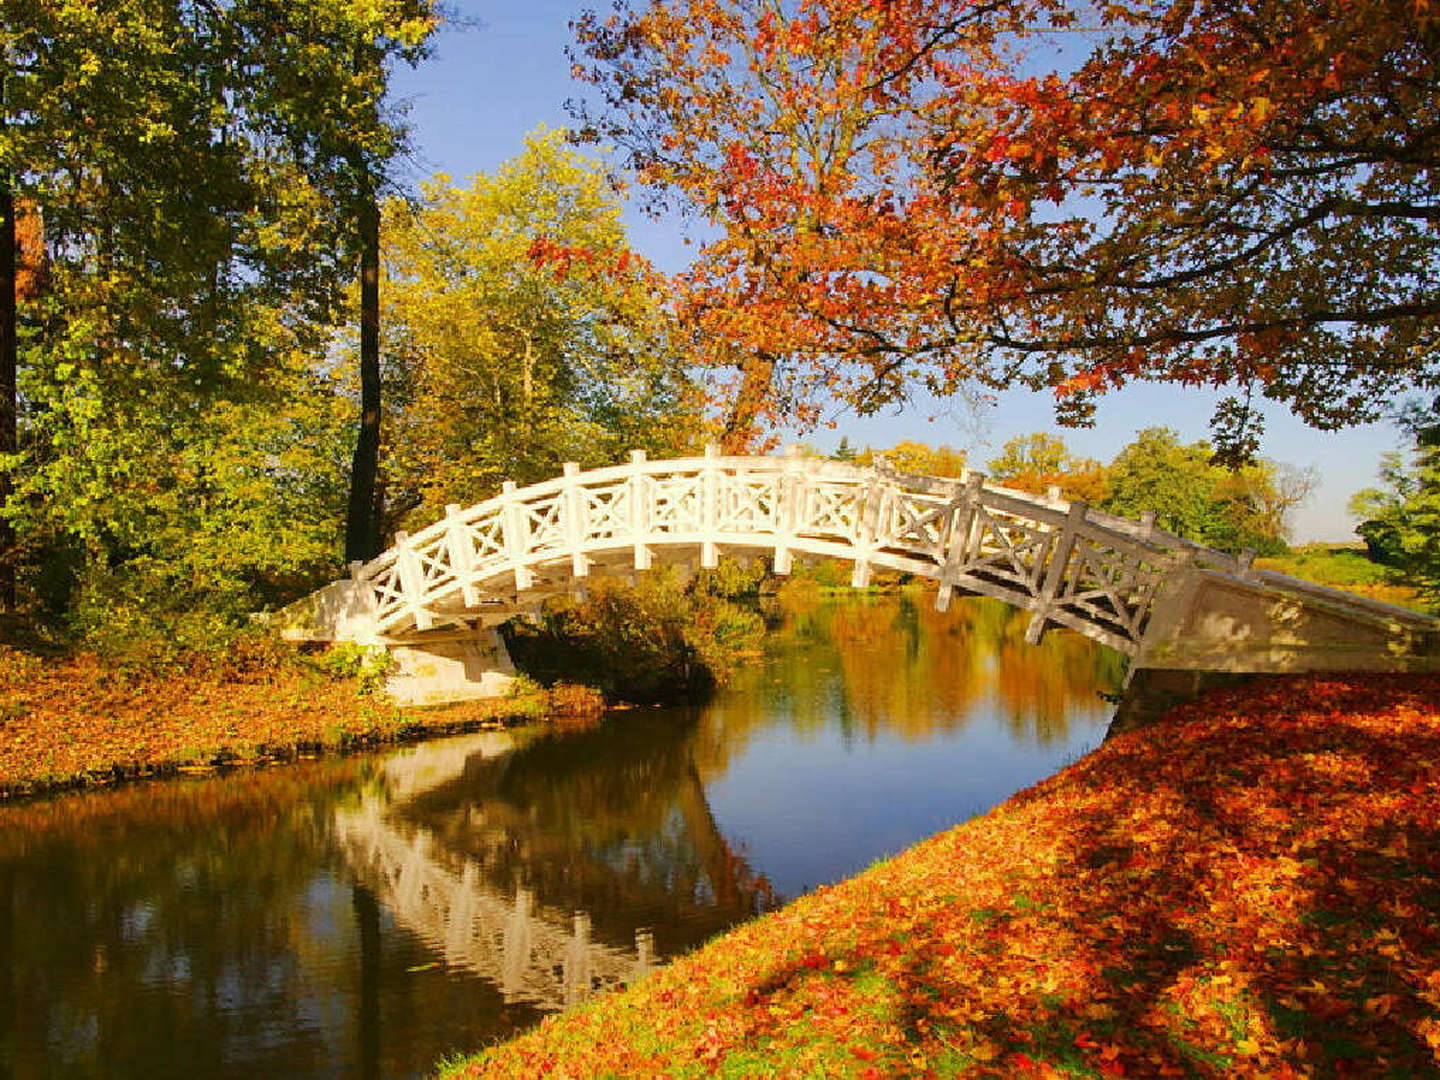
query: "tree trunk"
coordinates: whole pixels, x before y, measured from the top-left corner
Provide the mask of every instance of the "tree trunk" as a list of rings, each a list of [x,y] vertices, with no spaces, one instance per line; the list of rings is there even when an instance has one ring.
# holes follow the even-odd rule
[[[18,346],[16,251],[16,207],[11,175],[0,170],[0,454],[14,454],[18,448],[17,433],[18,396],[17,388]],[[17,607],[16,584],[16,534],[8,519],[0,516],[0,609],[13,612]],[[0,509],[7,506],[13,492],[12,478],[8,470],[0,470]],[[0,133],[5,127],[5,73],[0,71]]]
[[[724,422],[720,441],[722,450],[725,454],[743,454],[750,451],[759,432],[757,420],[771,391],[776,359],[772,354],[761,352],[742,361],[742,382],[737,394],[729,406]]]
[[[360,255],[360,360],[361,406],[360,424],[352,465],[346,533],[346,562],[372,559],[381,552],[381,501],[378,479],[381,414],[381,386],[379,352],[379,204],[372,185],[359,210]]]

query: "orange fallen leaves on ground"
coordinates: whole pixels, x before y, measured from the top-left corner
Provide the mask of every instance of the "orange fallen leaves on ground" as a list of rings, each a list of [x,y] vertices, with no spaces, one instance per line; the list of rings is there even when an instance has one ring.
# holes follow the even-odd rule
[[[995,809],[835,887],[825,888],[730,934],[620,995],[563,1016],[454,1070],[470,1076],[720,1075],[725,1076],[1415,1076],[1440,1074],[1440,677],[1386,675],[1283,679],[1202,699],[1150,729],[1116,738],[1076,764]]]
[[[543,700],[493,699],[433,710],[401,712],[382,695],[366,694],[354,679],[332,677],[293,660],[278,662],[274,656],[238,657],[232,662],[197,661],[189,667],[162,672],[117,668],[87,654],[44,657],[0,645],[0,798],[200,767],[296,756],[501,723],[517,714],[534,718],[551,709],[575,716],[601,707],[599,694],[571,686],[538,693]]]

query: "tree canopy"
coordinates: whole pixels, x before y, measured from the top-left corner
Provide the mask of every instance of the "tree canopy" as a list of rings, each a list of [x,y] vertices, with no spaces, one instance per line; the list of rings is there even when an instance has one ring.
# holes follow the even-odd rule
[[[1177,432],[1167,428],[1148,428],[1140,431],[1132,442],[1123,447],[1105,470],[1105,494],[1098,504],[1102,510],[1135,519],[1151,511],[1160,527],[1212,547],[1233,552],[1249,547],[1261,554],[1275,554],[1286,549],[1287,514],[1307,497],[1316,480],[1310,472],[1263,460],[1236,471],[1213,465],[1213,449],[1207,442],[1182,443]]]
[[[1000,484],[1037,494],[1046,492],[1052,486],[1059,488],[1064,497],[1098,505],[1107,495],[1105,469],[1097,461],[1072,455],[1061,437],[1048,433],[1033,433],[1013,437],[1004,444],[999,455],[988,463],[989,478]]]
[[[384,319],[393,408],[385,431],[390,454],[384,473],[397,513],[420,507],[417,518],[429,523],[449,502],[470,503],[498,492],[502,480],[534,482],[557,474],[568,459],[589,467],[614,462],[632,447],[662,454],[693,447],[701,426],[696,398],[675,345],[665,299],[655,273],[628,247],[618,205],[601,164],[566,146],[562,131],[541,131],[528,138],[525,151],[490,175],[475,175],[468,188],[454,188],[443,175],[426,184],[416,206],[396,199],[387,204],[383,231],[386,277]]]
[[[1440,603],[1440,400],[1425,406],[1413,404],[1399,417],[1407,440],[1403,448],[1385,456],[1380,469],[1381,487],[1369,488],[1357,493],[1351,501],[1350,512],[1363,520],[1356,530],[1366,543],[1373,560],[1395,568],[1432,604]]]
[[[1232,388],[1214,418],[1218,449],[1240,460],[1256,448],[1255,396],[1268,396],[1322,429],[1378,417],[1398,392],[1437,383],[1436,332],[1440,312],[1437,82],[1440,30],[1422,0],[1143,0],[1074,6],[1055,0],[892,0],[881,5],[850,0],[622,0],[615,14],[578,23],[577,70],[599,93],[580,113],[592,134],[617,141],[651,192],[693,208],[716,233],[685,278],[689,317],[714,344],[714,361],[737,367],[747,410],[774,406],[811,421],[817,396],[837,393],[864,413],[921,388],[944,394],[969,385],[1028,385],[1055,391],[1062,420],[1085,422],[1097,396],[1135,379]]]
[[[21,258],[5,289],[18,302],[12,317],[0,309],[4,408],[16,424],[0,449],[0,474],[12,483],[3,513],[20,543],[6,557],[29,564],[41,602],[98,604],[96,622],[120,616],[100,610],[147,590],[151,607],[253,606],[338,563],[336,490],[343,488],[346,384],[324,362],[359,243],[353,220],[372,179],[403,146],[403,125],[385,109],[386,57],[419,60],[436,19],[428,0],[196,3],[191,0],[138,0],[109,4],[22,1],[8,6],[0,41],[0,215],[17,229]]]

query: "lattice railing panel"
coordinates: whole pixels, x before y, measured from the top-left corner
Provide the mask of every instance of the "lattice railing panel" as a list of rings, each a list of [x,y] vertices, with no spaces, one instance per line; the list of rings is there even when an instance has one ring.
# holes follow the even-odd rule
[[[982,506],[975,506],[973,513],[969,542],[961,568],[964,572],[998,580],[1013,586],[1023,593],[1038,594],[1056,534],[1047,526],[1024,520],[1014,515]]]
[[[695,534],[704,529],[704,494],[702,477],[696,475],[681,475],[655,481],[647,525],[652,531],[662,534]]]
[[[537,550],[565,547],[568,541],[564,516],[565,501],[562,495],[558,494],[524,506],[524,521],[528,535],[526,544],[530,549]]]
[[[489,514],[466,530],[472,542],[472,559],[477,562],[505,554],[503,530],[503,518],[499,513]]]
[[[586,527],[583,534],[584,542],[589,543],[613,540],[630,535],[632,528],[631,492],[628,483],[623,482],[582,490],[586,515]]]
[[[838,537],[852,542],[858,539],[863,518],[866,489],[858,484],[817,481],[808,484],[804,492],[803,511],[796,531],[805,535]]]
[[[446,585],[455,580],[455,575],[451,567],[445,536],[441,535],[438,539],[414,548],[415,562],[418,570],[422,594],[426,596],[442,591]]]
[[[778,527],[778,511],[781,494],[781,479],[775,476],[752,476],[742,472],[733,476],[722,476],[719,488],[719,503],[715,517],[717,529],[727,533],[773,533]]]
[[[1085,537],[1076,537],[1063,588],[1056,599],[1059,606],[1101,624],[1106,624],[1125,636],[1139,640],[1155,594],[1164,579],[1165,567]]]
[[[903,492],[894,492],[884,503],[885,519],[881,525],[877,539],[882,545],[900,547],[930,558],[937,564],[944,561],[945,553],[944,548],[954,510],[949,501]]]
[[[368,582],[374,595],[377,618],[382,622],[406,607],[406,596],[400,577],[398,565],[393,564],[380,572]]]

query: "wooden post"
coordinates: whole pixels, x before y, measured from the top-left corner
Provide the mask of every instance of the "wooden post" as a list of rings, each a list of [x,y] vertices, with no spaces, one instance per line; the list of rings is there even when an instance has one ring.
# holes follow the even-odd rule
[[[504,500],[502,529],[506,551],[511,563],[517,592],[527,591],[533,587],[534,579],[533,571],[523,562],[528,550],[528,532],[524,515],[524,508],[515,497],[517,486],[516,482],[507,480],[502,485],[502,496]]]
[[[712,570],[718,566],[718,546],[714,538],[718,532],[719,520],[720,476],[718,466],[719,446],[712,443],[705,446],[705,463],[702,475],[702,526],[701,567]]]
[[[1243,548],[1237,557],[1237,574],[1243,580],[1250,576],[1257,553],[1254,548]]]
[[[581,467],[575,462],[566,462],[563,467],[566,480],[564,509],[566,539],[572,555],[572,574],[576,579],[588,577],[591,559],[581,550],[588,534],[587,503],[584,490],[578,479]]]
[[[632,450],[629,455],[632,471],[628,481],[630,491],[632,535],[635,571],[650,570],[652,563],[652,555],[648,542],[649,538],[651,485],[646,483],[647,477],[641,472],[647,458],[645,450]]]
[[[774,528],[776,539],[773,558],[772,569],[776,575],[790,575],[792,568],[792,557],[790,546],[800,525],[802,502],[805,496],[808,473],[802,472],[801,446],[790,444],[786,448],[779,478]]]
[[[1063,529],[1052,551],[1041,593],[1026,632],[1026,640],[1030,645],[1038,644],[1043,635],[1048,615],[1063,584],[1080,526],[1084,523],[1088,508],[1086,503],[1078,500],[1071,503]]]
[[[883,506],[888,490],[879,478],[878,471],[872,467],[871,477],[867,486],[857,525],[856,546],[857,552],[855,558],[851,584],[855,588],[867,587],[871,577],[870,558],[878,545],[879,525]]]
[[[450,566],[460,586],[463,602],[468,609],[479,606],[479,596],[473,580],[474,564],[474,549],[467,529],[459,519],[462,507],[458,504],[447,504],[446,509],[446,542]]]
[[[936,598],[936,610],[947,611],[962,567],[969,557],[975,510],[981,498],[985,474],[966,470],[964,484],[953,497],[946,548],[946,557],[940,577],[940,585]]]
[[[415,624],[416,629],[422,631],[430,629],[433,624],[431,614],[423,607],[424,587],[423,575],[416,556],[409,544],[409,534],[403,531],[397,533],[395,539],[397,569],[407,608]]]

